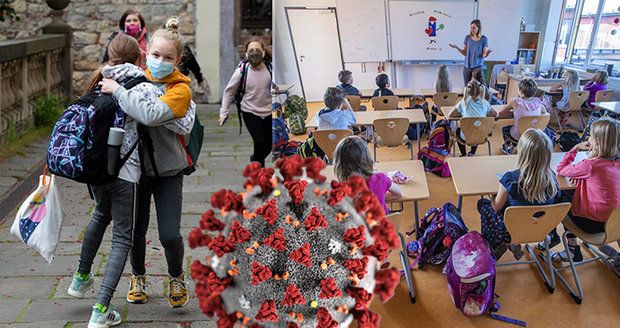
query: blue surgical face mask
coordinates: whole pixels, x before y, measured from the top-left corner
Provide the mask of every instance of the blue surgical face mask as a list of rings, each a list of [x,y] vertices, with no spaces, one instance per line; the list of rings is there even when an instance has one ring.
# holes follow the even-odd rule
[[[161,61],[156,59],[151,56],[147,56],[146,64],[153,78],[158,79],[162,79],[172,73],[174,69],[174,64],[166,62]]]

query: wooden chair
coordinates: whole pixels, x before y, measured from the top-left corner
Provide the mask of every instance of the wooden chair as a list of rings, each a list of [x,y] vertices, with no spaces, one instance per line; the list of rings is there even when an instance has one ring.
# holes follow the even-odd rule
[[[487,143],[488,145],[488,152],[491,156],[491,146],[488,137],[493,128],[495,121],[494,117],[469,117],[465,118],[460,118],[460,124],[461,130],[466,140],[462,139],[460,135],[455,132],[451,133],[456,142],[453,145],[453,153],[456,157],[456,143],[469,146],[475,146]]]
[[[398,96],[382,96],[380,97],[373,97],[371,100],[372,105],[374,110],[376,111],[383,110],[396,110],[398,107],[399,100]]]
[[[555,273],[549,256],[545,256],[545,263],[551,275],[548,277],[544,270],[538,258],[529,244],[544,240],[549,232],[555,228],[564,218],[570,209],[571,203],[561,203],[557,204],[540,206],[512,206],[507,208],[504,213],[504,219],[506,228],[510,235],[512,244],[525,244],[525,247],[529,254],[531,260],[508,262],[497,262],[496,267],[524,264],[535,264],[549,292],[552,294],[556,286]],[[547,254],[550,253],[547,242],[545,245]]]
[[[569,96],[569,112],[578,114],[580,126],[581,130],[583,130],[585,124],[584,119],[582,112],[582,105],[588,100],[590,95],[589,91],[572,91]],[[554,111],[554,112],[559,123],[559,121],[558,111]],[[563,125],[559,124],[560,132],[564,131],[563,130],[562,126]]]
[[[352,130],[317,130],[312,133],[314,139],[318,146],[325,154],[328,161],[331,162],[333,159],[333,155],[338,142],[347,137],[353,135]]]
[[[458,102],[458,94],[451,92],[438,92],[433,95],[433,99],[434,107],[431,108],[432,113],[439,116],[443,115],[440,108],[444,106],[455,106]],[[432,126],[432,118],[430,123]]]
[[[575,267],[594,261],[601,260],[613,271],[620,277],[620,273],[610,262],[607,257],[598,250],[596,246],[600,246],[614,242],[620,241],[620,208],[616,208],[606,222],[604,232],[591,234],[579,229],[568,216],[562,222],[565,228],[565,232],[562,236],[562,242],[566,251],[568,252],[567,232],[572,233],[584,242],[584,246],[590,250],[595,256],[595,257],[576,263],[569,258],[569,267],[553,268],[560,281],[568,291],[577,304],[581,304],[583,297],[583,292],[577,272]],[[562,275],[558,274],[558,270],[567,269],[571,269],[577,292],[569,285],[567,281]],[[551,256],[545,256],[548,258]]]
[[[380,137],[384,146],[391,147],[400,146],[403,142],[403,138],[406,134],[409,126],[409,119],[405,118],[385,118],[381,119],[375,119],[373,122],[373,130],[375,131],[374,144],[374,161],[376,162],[377,139],[376,134]],[[413,149],[411,141],[407,139],[410,150],[410,159],[413,160]]]
[[[595,95],[595,102],[607,102],[611,101],[612,95],[613,97],[614,91],[612,90],[599,90]]]
[[[361,97],[357,95],[347,95],[346,97],[351,105],[352,109],[356,112],[359,111],[361,104]]]
[[[550,119],[550,115],[546,115],[534,116],[527,116],[521,117],[518,121],[519,133],[522,135],[527,129],[532,128],[542,130],[546,128],[548,124]]]

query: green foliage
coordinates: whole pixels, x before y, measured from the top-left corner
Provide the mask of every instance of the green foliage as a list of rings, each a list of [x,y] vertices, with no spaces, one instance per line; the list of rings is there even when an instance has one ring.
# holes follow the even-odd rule
[[[50,127],[54,125],[59,116],[64,110],[68,104],[68,98],[63,96],[51,95],[53,96],[42,96],[37,98],[35,106],[35,127]]]
[[[15,11],[12,7],[12,2],[15,0],[0,0],[0,22],[4,22],[6,18],[7,19],[11,21],[19,21],[20,17],[16,15]]]

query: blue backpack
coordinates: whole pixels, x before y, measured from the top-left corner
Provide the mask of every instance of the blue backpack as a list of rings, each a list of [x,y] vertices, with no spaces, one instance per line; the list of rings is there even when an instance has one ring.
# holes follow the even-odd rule
[[[51,133],[46,159],[49,171],[55,175],[68,178],[75,181],[92,185],[102,185],[114,180],[116,176],[108,174],[107,165],[107,141],[110,128],[124,126],[125,115],[118,107],[117,103],[111,95],[103,94],[96,90],[88,93],[68,106],[58,119]],[[129,89],[148,80],[144,77],[137,77],[124,84],[125,89]],[[122,167],[137,146],[138,140],[126,155],[120,160],[118,168]]]
[[[284,120],[282,117],[272,118],[272,144],[274,148],[278,147],[284,144],[289,140],[288,129]]]

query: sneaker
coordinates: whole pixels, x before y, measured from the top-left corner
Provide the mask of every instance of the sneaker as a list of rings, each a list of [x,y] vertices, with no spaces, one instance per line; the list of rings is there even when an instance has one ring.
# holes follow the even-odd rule
[[[513,151],[514,147],[505,143],[502,146],[502,152],[507,155],[511,155]]]
[[[168,301],[169,305],[173,308],[177,308],[185,306],[189,300],[186,284],[185,285],[183,274],[178,277],[174,278],[169,276],[168,293]]]
[[[514,257],[516,260],[520,260],[523,257],[524,253],[521,245],[519,244],[510,244],[508,248],[512,252]]]
[[[148,296],[145,290],[146,288],[146,281],[145,276],[141,275],[135,276],[137,275],[131,275],[130,288],[127,294],[127,302],[132,303],[142,304],[147,302]]]
[[[88,328],[105,328],[121,324],[121,316],[118,311],[117,312],[111,304],[107,309],[98,305],[94,305],[92,310],[91,317],[88,324]]]
[[[569,262],[569,257],[568,259],[569,253],[572,257],[573,262],[579,262],[583,261],[583,256],[581,252],[580,247],[579,245],[575,246],[570,246],[569,244],[568,248],[570,252],[568,252],[565,250],[558,252],[552,253],[552,260],[556,262]]]
[[[79,273],[76,272],[73,277],[72,283],[71,283],[67,292],[69,295],[78,298],[84,298],[85,292],[92,288],[94,284],[94,275],[91,273],[89,273],[86,279],[81,278]]]
[[[549,244],[548,248],[550,249],[554,247],[560,243],[560,238],[557,232],[553,232],[549,234],[548,234],[546,238],[543,241],[536,244],[536,248],[541,251],[545,251],[545,244],[547,243]]]

